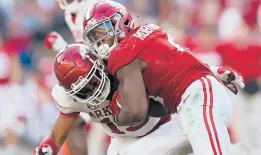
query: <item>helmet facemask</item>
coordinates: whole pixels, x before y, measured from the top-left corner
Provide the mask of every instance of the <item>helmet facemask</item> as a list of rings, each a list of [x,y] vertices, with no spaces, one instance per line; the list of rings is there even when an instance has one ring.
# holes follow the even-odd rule
[[[122,15],[118,13],[116,13],[102,21],[92,26],[91,26],[84,32],[83,37],[87,44],[91,46],[94,50],[96,56],[102,59],[108,59],[110,53],[115,47],[121,39],[125,37],[127,35],[122,31],[120,30],[119,26]]]
[[[93,62],[94,64],[92,68],[88,74],[84,77],[80,76],[78,80],[73,84],[71,86],[71,90],[66,92],[68,93],[76,100],[81,103],[86,103],[92,105],[98,105],[102,103],[107,97],[110,91],[110,81],[105,72],[104,71],[105,66],[103,65],[101,60],[97,60]]]

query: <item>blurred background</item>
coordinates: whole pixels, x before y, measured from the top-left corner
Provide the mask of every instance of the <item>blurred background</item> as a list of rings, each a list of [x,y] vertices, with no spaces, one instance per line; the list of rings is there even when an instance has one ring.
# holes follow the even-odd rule
[[[261,95],[260,91],[261,79],[261,44],[260,40],[261,20],[261,0],[116,0],[123,4],[127,4],[127,8],[132,12],[133,17],[138,16],[137,25],[147,22],[155,23],[159,25],[169,33],[173,38],[175,42],[191,49],[201,60],[213,65],[220,66],[228,66],[240,72],[245,80],[246,86],[244,90],[240,92],[238,96],[231,95],[235,107],[237,107],[237,125],[241,140],[249,155],[260,155],[261,145]],[[51,52],[44,47],[44,40],[47,33],[54,30],[62,34],[66,41],[72,42],[72,36],[64,20],[64,12],[58,6],[55,0],[1,0],[0,7],[0,98],[1,105],[0,110],[0,155],[8,155],[4,153],[15,148],[19,149],[21,154],[32,154],[32,150],[48,133],[58,113],[52,100],[50,92],[56,81],[55,77],[52,72],[55,53]]]

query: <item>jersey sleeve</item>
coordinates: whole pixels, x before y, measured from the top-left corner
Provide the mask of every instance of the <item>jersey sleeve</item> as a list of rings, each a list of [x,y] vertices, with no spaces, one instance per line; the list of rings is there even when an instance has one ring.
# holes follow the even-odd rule
[[[56,106],[59,110],[62,115],[71,116],[69,117],[74,117],[78,116],[81,111],[79,110],[80,108],[80,104],[74,100],[71,96],[67,95],[63,87],[58,84],[52,89],[52,97],[53,97],[56,104]]]
[[[131,42],[128,44],[126,44],[126,47],[122,46],[122,44],[115,50],[113,50],[109,57],[108,62],[108,68],[110,73],[114,76],[115,76],[117,71],[122,67],[123,67],[133,61],[139,54],[142,50],[143,49],[142,47],[138,48],[134,46],[136,45],[135,44]],[[137,40],[134,38],[130,38],[130,40]],[[129,49],[133,49],[135,48],[135,50],[127,50]],[[139,43],[139,41],[136,42]]]
[[[115,48],[111,53],[108,60],[108,69],[110,73],[114,76],[115,76],[117,71],[121,68],[130,63],[136,58],[138,58],[139,54],[150,44],[156,40],[156,38],[162,35],[162,30],[157,28],[155,24],[155,27],[158,29],[153,30],[152,33],[147,36],[143,37],[145,38],[139,37],[139,34],[143,32],[139,32],[139,31],[142,27],[142,26],[137,28],[128,36],[121,41]]]

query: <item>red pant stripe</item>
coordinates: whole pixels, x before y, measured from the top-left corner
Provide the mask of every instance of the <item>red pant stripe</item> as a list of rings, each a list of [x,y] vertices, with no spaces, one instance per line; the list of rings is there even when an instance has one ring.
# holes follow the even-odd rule
[[[214,143],[210,128],[209,123],[208,125],[207,114],[207,107],[210,107],[207,104],[207,94],[206,90],[207,92],[205,81],[202,79],[200,79],[200,81],[202,85],[204,96],[203,112],[203,116],[205,125],[208,133],[210,144],[211,142],[211,146],[214,153],[214,155],[217,155],[217,153]]]
[[[222,153],[219,140],[217,133],[217,132],[214,121],[213,114],[213,94],[211,81],[207,78],[206,79],[209,87],[210,101],[209,112],[211,124],[214,132],[216,143],[218,147],[219,154],[222,155]]]

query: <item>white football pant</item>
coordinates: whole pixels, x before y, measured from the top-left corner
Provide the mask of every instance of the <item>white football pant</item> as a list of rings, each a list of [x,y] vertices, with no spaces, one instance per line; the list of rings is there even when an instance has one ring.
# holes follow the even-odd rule
[[[182,96],[181,104],[178,108],[178,112],[184,133],[187,137],[193,149],[195,155],[230,155],[230,140],[227,128],[228,124],[232,117],[232,103],[230,98],[224,86],[220,83],[212,76],[208,76],[200,79],[194,82],[187,88],[185,92]]]

